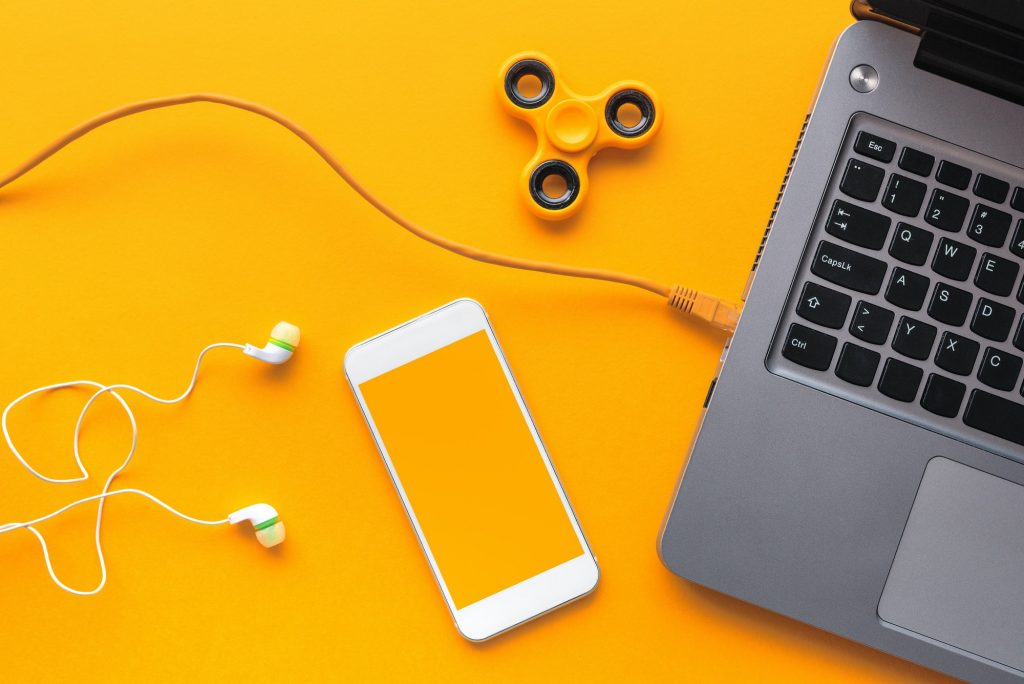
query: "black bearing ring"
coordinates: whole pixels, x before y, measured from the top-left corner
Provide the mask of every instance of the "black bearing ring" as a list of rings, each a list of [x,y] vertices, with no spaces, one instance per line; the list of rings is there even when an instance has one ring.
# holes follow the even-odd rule
[[[550,68],[542,61],[535,59],[523,59],[512,65],[506,73],[504,84],[506,95],[516,106],[527,109],[532,109],[540,107],[550,99],[554,91],[554,75]],[[531,75],[539,79],[541,86],[540,91],[536,96],[528,98],[522,95],[518,88],[518,83],[521,77]]]
[[[548,160],[538,165],[530,175],[529,188],[531,196],[537,204],[544,208],[554,210],[564,209],[572,204],[579,195],[580,187],[579,175],[571,165],[561,160]],[[557,198],[551,197],[544,192],[543,183],[550,175],[556,175],[562,178],[566,184],[566,191]]]
[[[608,101],[605,110],[606,122],[615,133],[623,137],[632,138],[645,134],[652,127],[655,119],[655,110],[653,102],[648,95],[639,90],[633,89],[616,92]],[[618,109],[625,104],[633,104],[639,109],[641,116],[640,121],[632,126],[625,126],[618,119]]]

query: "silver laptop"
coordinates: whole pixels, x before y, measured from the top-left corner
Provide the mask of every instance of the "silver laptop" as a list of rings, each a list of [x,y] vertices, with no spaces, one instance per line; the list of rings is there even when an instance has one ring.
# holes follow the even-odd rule
[[[681,577],[912,661],[971,682],[1024,680],[1024,149],[1024,3],[1020,0],[874,0],[854,3],[855,22],[838,40],[798,141],[746,293],[744,315],[709,391],[702,420],[659,541],[662,562]]]

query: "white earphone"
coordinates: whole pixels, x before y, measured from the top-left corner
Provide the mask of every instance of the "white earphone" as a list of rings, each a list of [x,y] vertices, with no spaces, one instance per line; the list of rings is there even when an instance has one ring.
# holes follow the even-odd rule
[[[280,322],[272,330],[269,340],[262,349],[251,344],[217,343],[209,345],[199,353],[189,385],[181,395],[168,399],[157,397],[137,387],[122,384],[106,385],[94,381],[82,380],[54,384],[31,390],[9,403],[0,416],[0,428],[8,446],[15,457],[32,475],[46,482],[61,484],[85,481],[90,477],[80,456],[79,441],[82,423],[88,411],[98,397],[108,393],[118,402],[128,416],[132,433],[130,448],[123,462],[111,472],[99,494],[75,501],[49,514],[28,521],[0,524],[0,534],[23,528],[32,533],[40,542],[46,566],[51,578],[61,589],[77,595],[92,595],[98,593],[106,584],[107,570],[100,537],[104,504],[107,497],[124,494],[133,494],[144,497],[178,517],[193,523],[212,526],[250,521],[258,541],[265,547],[276,546],[285,540],[285,528],[276,510],[267,503],[256,503],[233,512],[223,519],[207,520],[186,515],[149,493],[138,489],[110,490],[113,480],[130,464],[137,445],[138,429],[134,414],[119,392],[130,391],[156,402],[169,405],[180,402],[189,396],[195,388],[200,367],[206,354],[215,348],[235,348],[252,357],[274,365],[283,364],[291,358],[300,341],[300,328],[289,323]],[[81,410],[74,430],[73,453],[80,475],[69,478],[55,478],[44,475],[32,467],[16,447],[8,429],[8,418],[12,409],[34,394],[77,386],[87,386],[96,388]],[[45,539],[34,526],[59,515],[67,510],[92,501],[98,501],[95,529],[95,545],[102,576],[96,587],[90,590],[73,589],[62,582],[53,569]]]

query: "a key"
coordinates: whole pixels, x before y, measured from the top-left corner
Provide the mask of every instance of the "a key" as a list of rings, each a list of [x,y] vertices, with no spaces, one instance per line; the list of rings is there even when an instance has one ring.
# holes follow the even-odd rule
[[[1012,217],[1007,213],[982,204],[978,204],[975,208],[971,221],[966,234],[974,240],[983,244],[994,247],[1001,247],[1005,242],[1011,223]]]
[[[956,232],[960,230],[966,217],[970,204],[967,198],[937,188],[933,192],[925,213],[925,221],[941,229],[952,232]]]
[[[1017,444],[1024,446],[1024,405],[1006,399],[982,390],[973,390],[964,413],[963,422],[969,426]]]
[[[894,319],[894,313],[889,310],[875,304],[859,301],[849,328],[850,333],[862,340],[876,344],[882,344],[886,341]]]
[[[934,156],[906,146],[901,153],[898,163],[900,168],[917,175],[926,177],[930,175],[935,161]]]
[[[877,197],[885,175],[884,169],[856,159],[849,159],[839,189],[846,194],[857,199],[869,202],[873,202]]]
[[[975,180],[973,190],[975,195],[993,202],[998,203],[1004,202],[1009,191],[1009,184],[1005,181],[989,176],[985,174],[979,173]]]
[[[967,387],[962,383],[937,374],[931,373],[926,382],[920,403],[928,411],[944,417],[955,417],[958,413]]]
[[[841,200],[835,200],[826,227],[828,233],[853,244],[872,249],[881,249],[886,240],[891,222],[890,218],[881,214],[874,212]]]
[[[838,329],[842,327],[851,304],[852,299],[849,295],[836,291],[808,280],[804,285],[796,311],[803,318],[823,326]]]
[[[966,281],[970,275],[977,252],[974,247],[946,238],[941,238],[938,244],[932,262],[932,270],[939,274],[957,281]]]
[[[783,342],[782,353],[784,357],[800,365],[816,370],[826,370],[830,365],[837,343],[836,338],[793,322],[790,327],[787,335]]]
[[[846,288],[869,294],[877,294],[881,288],[887,267],[885,263],[879,260],[827,241],[821,241],[817,248],[811,269],[814,274],[824,279]]]
[[[896,147],[895,143],[865,131],[862,131],[858,133],[854,146],[854,150],[858,153],[878,160],[886,163],[892,160],[895,153]]]
[[[928,309],[929,315],[936,320],[954,326],[960,326],[965,322],[974,296],[968,292],[940,282],[935,285]]]
[[[936,364],[945,370],[958,375],[967,376],[971,374],[981,346],[976,341],[948,331],[943,333],[935,359]]]
[[[894,173],[890,177],[882,201],[882,205],[897,213],[905,216],[914,217],[919,213],[927,188],[925,184],[919,181]]]
[[[968,187],[972,175],[972,171],[966,167],[944,160],[940,162],[936,177],[939,182],[962,190]]]
[[[923,376],[923,372],[920,368],[894,358],[890,358],[885,362],[878,385],[879,391],[891,398],[905,402],[911,402],[915,398]]]
[[[988,346],[985,352],[978,373],[979,380],[993,388],[1006,391],[1014,389],[1024,360],[1017,356]]]
[[[852,384],[865,387],[872,385],[880,359],[880,353],[851,343],[845,343],[841,351],[835,370],[835,374],[842,379]]]
[[[935,327],[903,315],[899,321],[892,344],[893,349],[904,355],[914,359],[923,360],[929,357],[937,332]]]
[[[990,253],[983,253],[974,282],[981,289],[994,295],[1006,296],[1011,293],[1020,269],[1019,263]]]
[[[987,339],[999,342],[1005,341],[1008,337],[1015,315],[1015,310],[1007,306],[986,298],[980,298],[971,323],[971,329],[976,333]]]
[[[890,255],[908,264],[920,266],[926,263],[934,237],[930,231],[902,222],[898,223],[889,248]]]
[[[893,269],[885,295],[886,300],[895,305],[910,310],[919,311],[922,307],[930,285],[930,280],[926,277],[898,267]]]

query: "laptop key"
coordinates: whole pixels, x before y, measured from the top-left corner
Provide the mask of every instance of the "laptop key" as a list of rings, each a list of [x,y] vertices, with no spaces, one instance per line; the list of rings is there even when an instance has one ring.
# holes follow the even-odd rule
[[[880,361],[880,353],[852,343],[845,343],[841,351],[835,370],[835,374],[842,379],[852,384],[864,387],[870,386],[873,382],[876,371]]]
[[[987,347],[977,374],[980,381],[993,388],[1006,391],[1013,390],[1016,385],[1024,359],[1012,354],[994,348]]]
[[[905,402],[912,402],[916,396],[924,372],[918,367],[891,357],[885,362],[878,385],[879,392],[891,398]]]
[[[944,160],[940,162],[938,170],[936,174],[936,179],[941,183],[963,190],[968,187],[972,175],[972,171],[966,167]]]
[[[1010,201],[1011,207],[1018,211],[1024,212],[1024,188],[1017,186],[1014,191]]]
[[[1013,237],[1009,246],[1010,251],[1017,256],[1024,258],[1024,218],[1018,220],[1016,228]]]
[[[792,323],[786,337],[783,341],[782,356],[800,365],[816,370],[826,370],[830,365],[837,343],[836,338],[796,323]]]
[[[892,160],[895,153],[896,147],[895,143],[865,131],[862,131],[858,133],[854,146],[854,150],[858,153],[878,160],[886,163]]]
[[[897,226],[889,250],[890,255],[908,264],[920,266],[926,263],[934,237],[930,231],[913,226],[909,224],[900,222]]]
[[[979,343],[969,338],[948,331],[943,333],[935,359],[936,365],[947,371],[958,375],[967,376],[971,374],[980,349]]]
[[[1020,350],[1024,351],[1024,317],[1022,317],[1018,325],[1013,341],[1014,346]]]
[[[893,173],[890,177],[882,201],[883,206],[895,212],[906,216],[913,217],[919,213],[927,190],[926,184],[898,174]]]
[[[869,294],[876,294],[880,291],[887,267],[885,262],[827,241],[821,241],[818,246],[811,269],[814,274],[842,287]]]
[[[934,189],[925,214],[925,218],[927,222],[941,229],[952,232],[958,232],[962,226],[971,202],[967,198],[939,189]]]
[[[914,359],[923,360],[929,358],[937,332],[935,327],[904,315],[899,321],[892,344],[893,349],[904,355]]]
[[[856,159],[849,159],[839,189],[846,194],[857,199],[873,203],[877,197],[885,175],[884,169]]]
[[[887,238],[891,221],[889,217],[849,203],[842,200],[837,200],[834,204],[825,230],[832,235],[851,243],[864,247],[877,250],[883,246]]]
[[[968,292],[940,282],[935,285],[927,313],[933,318],[948,325],[959,326],[965,322],[974,296]]]
[[[982,390],[977,389],[972,391],[963,416],[963,422],[969,426],[1008,441],[1024,446],[1024,405],[1006,399]]]
[[[970,275],[977,252],[976,248],[947,238],[942,238],[939,242],[932,261],[932,270],[939,274],[957,281],[966,281]]]
[[[1007,306],[986,298],[980,298],[970,326],[975,333],[990,340],[1001,342],[1007,339],[1015,317],[1015,310]]]
[[[1007,213],[982,204],[978,204],[975,208],[967,233],[970,238],[980,243],[994,247],[1002,247],[1005,242],[1013,218]]]
[[[804,285],[799,303],[796,310],[798,315],[810,321],[826,327],[838,329],[843,326],[852,301],[850,296],[815,283],[808,280]]]
[[[985,174],[979,173],[975,181],[973,189],[975,195],[993,202],[998,203],[1004,202],[1009,191],[1009,184],[1005,181],[989,176]]]
[[[966,390],[966,384],[932,373],[926,382],[920,403],[927,410],[938,415],[951,418],[957,416]]]
[[[931,155],[906,146],[901,153],[898,163],[899,167],[907,171],[917,175],[926,177],[930,175],[934,164],[935,158]]]
[[[889,310],[875,304],[859,301],[849,329],[850,333],[862,340],[876,344],[882,344],[886,341],[894,319],[894,313]]]
[[[922,307],[930,285],[930,280],[926,277],[896,266],[893,270],[885,295],[886,300],[895,305],[910,310],[919,311]]]
[[[1020,267],[1017,262],[989,253],[984,253],[980,261],[974,282],[979,288],[994,295],[1007,296],[1012,292]]]

